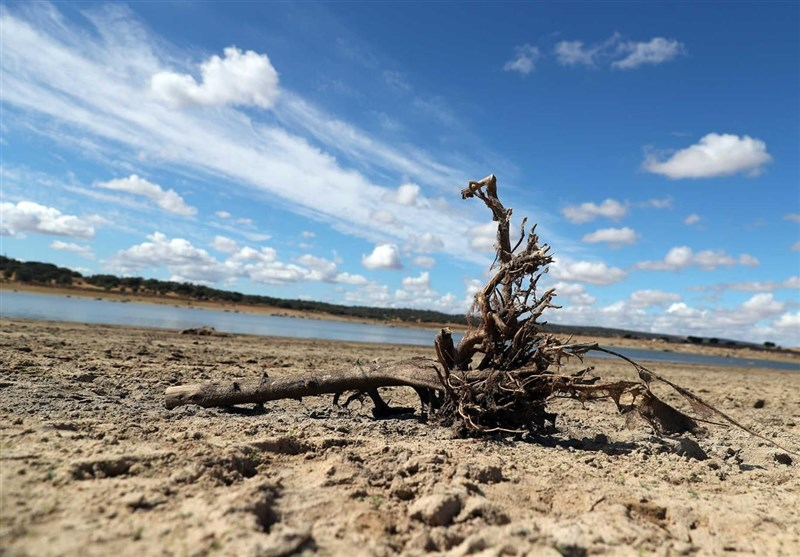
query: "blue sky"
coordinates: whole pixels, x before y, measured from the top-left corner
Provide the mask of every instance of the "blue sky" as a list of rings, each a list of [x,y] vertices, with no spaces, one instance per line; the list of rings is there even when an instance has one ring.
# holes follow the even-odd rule
[[[106,272],[198,282],[246,292],[351,304],[426,308],[463,313],[492,259],[493,228],[486,209],[457,195],[469,180],[496,173],[502,199],[518,219],[526,215],[557,256],[545,281],[556,286],[563,309],[550,312],[548,320],[800,345],[800,4],[794,3],[376,3],[208,3],[59,4],[6,2],[1,8],[2,253],[19,259],[48,261],[90,273]]]

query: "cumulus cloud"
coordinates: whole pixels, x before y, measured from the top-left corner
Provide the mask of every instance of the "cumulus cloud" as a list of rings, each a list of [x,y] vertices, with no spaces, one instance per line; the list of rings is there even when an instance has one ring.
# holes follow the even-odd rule
[[[565,298],[574,306],[590,306],[596,302],[596,297],[593,296],[587,293],[585,287],[581,284],[558,281],[553,286],[558,297]]]
[[[160,185],[153,183],[134,174],[126,178],[116,179],[105,182],[99,182],[95,185],[100,188],[105,189],[124,192],[145,197],[151,200],[159,207],[169,212],[186,216],[190,216],[197,213],[197,209],[186,204],[182,197],[172,189],[164,190]]]
[[[689,225],[693,225],[701,221],[702,219],[698,214],[694,213],[689,215],[684,219],[684,224]]]
[[[602,217],[617,220],[625,216],[628,211],[627,205],[613,199],[608,198],[598,205],[592,202],[583,203],[577,206],[566,206],[561,211],[565,218],[574,224],[579,224],[591,221],[598,217]]]
[[[643,270],[660,271],[676,271],[691,267],[698,267],[704,270],[713,270],[719,267],[736,265],[753,266],[759,265],[759,261],[754,257],[748,254],[741,254],[737,259],[722,250],[705,250],[696,252],[687,246],[678,246],[670,249],[662,261],[643,261],[636,264],[635,268]]]
[[[497,224],[493,222],[489,222],[484,224],[471,227],[467,232],[467,236],[470,248],[480,252],[491,252],[495,251],[495,246],[497,234]]]
[[[383,269],[400,269],[403,267],[399,251],[397,246],[393,244],[378,244],[370,254],[362,256],[362,265],[367,268],[372,270]]]
[[[524,75],[529,74],[535,70],[536,63],[540,59],[541,54],[538,48],[529,44],[515,47],[515,57],[505,63],[504,68],[505,71],[514,71]]]
[[[643,164],[644,169],[652,173],[663,175],[673,179],[694,178],[708,178],[743,173],[757,175],[772,159],[767,150],[765,142],[750,137],[727,134],[709,133],[696,144],[676,152],[671,157],[662,161],[654,155],[648,155]]]
[[[397,190],[388,192],[382,197],[387,201],[397,204],[407,206],[413,206],[417,204],[420,191],[420,186],[413,183],[406,183],[400,185]]]
[[[254,106],[265,109],[273,108],[279,95],[278,74],[266,54],[260,54],[249,50],[244,52],[233,46],[224,49],[224,58],[214,55],[200,65],[201,83],[197,82],[193,76],[188,74],[163,71],[153,74],[150,83],[151,91],[154,97],[173,107],[181,107],[189,105],[214,106],[227,105]]]
[[[681,296],[674,293],[670,293],[658,290],[639,290],[632,292],[629,296],[629,300],[632,306],[647,308],[657,306],[663,306],[669,303],[677,303],[681,301]]]
[[[425,271],[416,277],[404,277],[402,280],[402,284],[404,289],[412,291],[424,291],[430,289],[431,284],[429,272]]]
[[[795,341],[800,340],[800,312],[792,313],[788,312],[781,315],[773,324],[775,328],[793,334]]]
[[[237,249],[237,242],[227,237],[217,235],[212,241],[211,246],[216,250],[220,252],[227,253],[234,253]]]
[[[110,269],[127,274],[147,269],[166,268],[171,274],[171,280],[196,282],[205,284],[228,283],[239,278],[246,278],[256,282],[278,286],[301,281],[337,283],[352,285],[363,285],[368,281],[363,276],[339,271],[335,262],[309,254],[298,257],[295,263],[287,263],[279,260],[277,251],[270,247],[254,248],[250,246],[239,247],[229,239],[219,236],[214,239],[215,248],[227,254],[227,259],[218,259],[184,238],[169,238],[160,231],[146,237],[147,241],[116,253],[107,263]]]
[[[55,240],[50,245],[51,248],[56,250],[69,251],[87,259],[94,259],[95,255],[90,247],[68,242],[64,242],[59,240]]]
[[[622,269],[615,267],[610,267],[602,262],[578,261],[556,260],[550,267],[550,274],[558,280],[574,282],[583,282],[598,285],[609,285],[622,281],[627,275]]]
[[[656,37],[647,42],[627,42],[619,44],[618,51],[626,54],[624,58],[612,62],[612,67],[620,69],[633,69],[646,64],[654,65],[669,61],[686,51],[683,44],[675,40],[666,39],[662,37]]]
[[[622,228],[608,228],[600,229],[594,232],[587,234],[583,237],[583,241],[589,243],[596,243],[605,242],[617,246],[624,244],[634,244],[638,238],[638,234],[632,229],[627,226]]]
[[[0,235],[9,236],[24,237],[24,233],[32,233],[87,238],[92,238],[95,233],[94,227],[88,219],[70,215],[65,215],[55,208],[28,201],[21,201],[16,204],[6,202],[0,203]]]
[[[417,235],[411,237],[407,244],[407,250],[416,253],[428,253],[440,251],[444,248],[444,243],[441,238],[429,232],[424,232],[424,233]]]
[[[416,146],[393,146],[285,91],[270,118],[254,118],[232,106],[223,110],[176,110],[142,94],[141,87],[155,74],[170,70],[176,54],[191,57],[152,33],[128,9],[118,5],[92,12],[88,27],[73,23],[73,18],[61,17],[57,9],[40,3],[29,10],[4,10],[0,16],[3,33],[3,55],[0,59],[0,79],[3,83],[3,102],[26,116],[51,122],[42,133],[69,128],[75,135],[100,147],[109,157],[135,155],[150,160],[230,183],[231,187],[255,190],[260,196],[269,196],[289,211],[321,221],[342,233],[375,243],[386,242],[404,245],[411,235],[429,231],[443,240],[446,251],[458,260],[482,263],[486,257],[471,250],[460,232],[479,222],[463,213],[445,211],[440,204],[420,202],[420,195],[415,206],[390,205],[399,223],[415,224],[389,227],[371,217],[388,206],[382,198],[388,189],[370,176],[399,175],[434,186],[449,187],[463,180],[463,171]],[[252,241],[261,241],[254,235],[240,234]],[[369,166],[369,175],[354,169]],[[52,132],[53,139],[60,140],[64,134]]]

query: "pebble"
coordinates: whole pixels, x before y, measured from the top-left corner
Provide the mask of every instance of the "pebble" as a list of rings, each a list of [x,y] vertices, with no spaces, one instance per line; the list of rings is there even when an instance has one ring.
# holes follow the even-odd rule
[[[419,520],[430,526],[446,526],[452,523],[454,518],[458,515],[462,508],[462,500],[459,493],[452,492],[433,494],[420,498],[411,505],[408,511],[410,518]]]

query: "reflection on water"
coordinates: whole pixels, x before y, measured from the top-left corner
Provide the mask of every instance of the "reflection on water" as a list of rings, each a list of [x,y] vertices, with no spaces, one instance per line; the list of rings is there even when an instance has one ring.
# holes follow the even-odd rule
[[[174,329],[210,326],[221,332],[290,337],[391,344],[406,344],[432,347],[436,332],[432,330],[344,322],[340,321],[294,318],[152,304],[131,303],[6,291],[0,292],[0,317],[17,318]],[[800,371],[800,364],[763,360],[744,359],[627,348],[612,348],[632,359],[682,363],[745,367],[763,367],[795,371]],[[460,335],[454,335],[455,343],[460,339]]]

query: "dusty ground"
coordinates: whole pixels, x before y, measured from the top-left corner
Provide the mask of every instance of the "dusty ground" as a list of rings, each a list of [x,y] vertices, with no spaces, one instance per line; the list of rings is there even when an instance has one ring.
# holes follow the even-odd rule
[[[200,380],[258,376],[265,367],[274,375],[341,367],[355,360],[392,359],[428,354],[427,349],[238,336],[198,337],[166,331],[0,320],[0,554],[4,556],[38,555],[218,555],[267,556],[316,553],[322,555],[522,554],[539,555],[800,555],[800,476],[796,457],[738,431],[712,426],[704,438],[657,439],[644,424],[629,431],[610,403],[585,406],[557,400],[558,431],[549,441],[452,439],[449,430],[414,420],[373,421],[367,407],[333,408],[329,397],[273,403],[262,413],[183,407],[169,412],[162,407],[165,387]],[[659,364],[652,369],[689,388],[745,424],[795,451],[800,450],[800,373]],[[629,372],[617,363],[598,360],[598,371],[606,378]],[[415,404],[413,392],[400,389],[388,395],[393,402]]]

